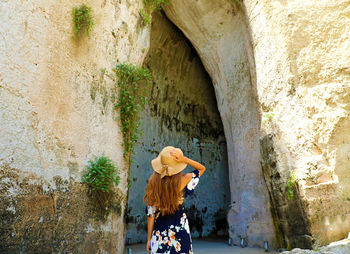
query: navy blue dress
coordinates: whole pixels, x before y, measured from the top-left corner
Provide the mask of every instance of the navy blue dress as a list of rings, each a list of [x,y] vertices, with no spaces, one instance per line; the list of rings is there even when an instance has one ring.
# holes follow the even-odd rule
[[[155,216],[155,220],[154,227],[150,244],[152,254],[162,253],[171,254],[193,254],[192,245],[188,221],[183,205],[179,205],[179,209],[174,213],[176,214],[162,216],[160,212],[155,210],[152,206],[147,206],[146,211],[148,216]],[[187,185],[184,190],[184,197],[192,194],[199,181],[199,171],[195,169],[192,173],[192,179]]]

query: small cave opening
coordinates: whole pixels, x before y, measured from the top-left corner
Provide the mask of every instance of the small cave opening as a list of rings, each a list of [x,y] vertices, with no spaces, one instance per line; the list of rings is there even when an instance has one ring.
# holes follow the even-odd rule
[[[207,170],[200,180],[193,195],[186,198],[185,205],[193,238],[202,238],[211,237],[228,238],[228,232],[227,215],[231,201],[226,140],[223,126],[218,108],[214,89],[211,78],[203,66],[201,60],[193,46],[185,36],[166,16],[162,11],[154,14],[152,19],[150,48],[144,63],[152,72],[153,76],[148,103],[145,109],[141,114],[141,127],[143,134],[136,144],[132,162],[130,166],[130,178],[132,182],[129,189],[126,217],[126,244],[145,242],[147,237],[147,221],[143,199],[148,179],[153,172],[150,161],[155,158],[163,147],[170,145],[181,148],[186,156],[200,162],[206,166]],[[192,172],[192,168],[188,166],[183,172]]]

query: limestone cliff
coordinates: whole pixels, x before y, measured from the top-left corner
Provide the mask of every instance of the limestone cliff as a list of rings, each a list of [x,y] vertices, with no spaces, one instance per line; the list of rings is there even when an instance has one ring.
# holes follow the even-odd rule
[[[72,40],[72,9],[83,1],[28,1],[0,1],[0,213],[3,219],[0,223],[0,252],[72,252],[87,253],[94,252],[121,253],[124,245],[128,168],[122,156],[122,137],[113,105],[115,77],[108,75],[116,63],[142,64],[149,50],[146,63],[154,73],[150,102],[141,118],[145,137],[139,142],[131,169],[132,174],[164,145],[171,143],[181,147],[185,152],[210,166],[209,175],[222,196],[210,196],[222,203],[209,207],[209,200],[193,211],[195,235],[207,234],[219,228],[208,220],[214,215],[222,221],[226,214],[225,207],[230,203],[228,215],[228,232],[235,244],[245,237],[249,246],[262,246],[265,240],[275,247],[311,247],[316,244],[324,244],[346,237],[350,227],[350,63],[350,0],[309,0],[171,0],[164,8],[165,14],[182,32],[167,33],[174,27],[158,17],[152,27],[145,26],[139,13],[143,1],[118,0],[85,1],[94,11],[95,26],[90,39]],[[109,215],[95,207],[87,187],[79,182],[88,159],[104,153],[113,159],[121,170],[121,185],[111,200],[111,211]],[[134,216],[130,210],[127,217],[140,232],[144,226],[138,210]],[[139,193],[133,198],[140,200],[142,185],[132,185],[130,193]],[[150,169],[140,178],[147,179]],[[156,34],[151,41],[150,30]],[[142,181],[137,176],[133,182]]]
[[[213,81],[227,140],[230,172],[231,195],[233,208],[229,215],[230,233],[235,240],[242,232],[248,234],[248,243],[259,244],[263,238],[273,240],[270,213],[267,206],[271,206],[272,215],[277,214],[274,220],[277,238],[281,235],[287,246],[298,246],[310,247],[314,243],[323,244],[345,237],[349,228],[350,203],[349,198],[349,111],[350,107],[349,84],[349,1],[249,1],[210,0],[198,1],[173,1],[165,9],[168,16],[185,34],[191,41],[198,52]],[[294,188],[294,202],[298,203],[297,209],[288,209],[286,191],[289,177],[295,173],[297,179]],[[271,203],[267,202],[267,193],[263,186],[264,181],[258,163],[261,159],[264,169],[271,162],[269,173],[265,175]],[[291,217],[302,217],[298,229],[294,232]],[[262,138],[262,158],[254,152],[259,150],[258,138]],[[264,151],[273,151],[274,161]],[[282,192],[282,198],[275,198],[278,192]],[[271,142],[263,141],[270,137],[264,135],[270,135]],[[242,100],[231,99],[238,97]],[[248,229],[250,222],[253,226]],[[277,177],[281,179],[268,179]]]
[[[83,38],[78,43],[72,40],[72,8],[81,5],[83,1],[15,1],[0,1],[0,116],[0,212],[1,216],[0,229],[0,253],[95,253],[99,252],[122,253],[124,245],[124,224],[123,220],[127,191],[126,185],[127,171],[122,158],[121,136],[114,109],[111,91],[115,81],[101,71],[106,68],[109,72],[118,61],[141,64],[146,54],[143,49],[149,46],[149,29],[143,26],[138,12],[142,5],[139,1],[84,1],[93,11],[95,26],[91,34],[91,39]],[[119,190],[113,198],[111,212],[108,216],[94,204],[87,187],[79,182],[88,160],[104,153],[115,161],[121,171],[121,182]]]
[[[275,236],[273,223],[270,211],[269,197],[266,188],[260,164],[259,140],[260,118],[260,110],[256,95],[256,85],[249,61],[250,53],[247,49],[249,42],[244,20],[244,14],[236,5],[225,0],[215,1],[208,0],[202,1],[184,1],[174,1],[169,5],[165,7],[165,11],[168,16],[184,33],[190,40],[198,52],[213,81],[218,107],[223,123],[227,144],[231,198],[231,209],[228,215],[229,227],[229,233],[235,244],[240,244],[240,238],[247,238],[249,245],[262,246],[265,240],[275,245]]]

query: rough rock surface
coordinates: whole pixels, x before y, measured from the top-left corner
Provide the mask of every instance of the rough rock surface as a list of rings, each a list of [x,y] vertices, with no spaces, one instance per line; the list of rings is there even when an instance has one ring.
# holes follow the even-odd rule
[[[345,240],[341,241],[335,242],[327,246],[322,247],[312,250],[305,250],[298,248],[293,249],[292,251],[285,251],[281,253],[284,254],[346,254],[350,253],[350,241],[348,240]]]
[[[266,188],[260,164],[259,139],[260,118],[258,105],[256,101],[256,89],[253,77],[250,72],[249,53],[246,49],[247,41],[243,14],[234,3],[224,0],[215,1],[211,0],[197,1],[179,0],[165,6],[165,11],[167,15],[184,33],[196,49],[200,56],[205,67],[213,80],[217,103],[224,127],[227,144],[229,167],[230,173],[229,175],[232,207],[228,215],[229,229],[230,236],[235,244],[240,244],[240,237],[247,238],[249,246],[263,246],[264,241],[269,241],[271,245],[275,245],[275,236],[273,223],[270,211],[269,197]]]
[[[273,134],[269,134],[264,136],[261,140],[262,167],[265,179],[270,195],[270,199],[272,207],[271,211],[274,219],[274,224],[279,245],[288,248],[297,246],[301,248],[311,248],[313,241],[311,234],[310,222],[306,212],[307,203],[300,197],[300,190],[295,182],[288,187],[287,188],[286,179],[282,177],[278,167],[278,158],[275,145],[274,144],[275,138]],[[288,181],[295,181],[291,179]]]
[[[277,156],[276,167],[282,180],[287,183],[292,171],[295,173],[300,196],[304,203],[306,218],[310,224],[312,237],[316,244],[324,244],[347,237],[350,226],[350,201],[349,160],[350,148],[349,144],[350,130],[350,77],[349,73],[350,45],[350,21],[349,17],[350,1],[295,1],[244,1],[247,21],[249,25],[252,41],[255,63],[258,96],[262,111],[272,113],[273,118],[262,120],[262,135],[271,133],[274,137],[274,145]]]
[[[126,202],[126,184],[127,174],[122,157],[121,137],[118,124],[115,120],[111,90],[115,81],[100,71],[105,68],[108,72],[118,61],[141,64],[149,44],[149,29],[142,26],[138,12],[142,3],[126,1],[14,1],[0,1],[0,108],[0,177],[0,205],[1,209],[0,236],[0,253],[57,253],[61,251],[66,253],[88,253],[95,252],[122,253],[124,244],[124,224],[123,219]],[[116,162],[121,172],[120,197],[112,206],[111,213],[105,218],[95,209],[86,187],[80,184],[81,175],[88,160],[104,153]],[[84,38],[77,43],[72,40],[72,8],[84,3],[92,8],[96,24],[91,35],[91,39]]]
[[[350,226],[350,176],[349,172],[350,142],[350,38],[350,0],[312,0],[308,1],[294,0],[176,0],[165,6],[166,14],[184,33],[194,46],[211,78],[224,128],[227,144],[231,201],[232,207],[228,215],[229,231],[234,243],[238,243],[240,237],[247,237],[248,244],[262,246],[263,241],[292,247],[300,245],[323,244],[344,238],[348,233]],[[115,209],[105,221],[96,218],[87,223],[86,216],[97,216],[88,198],[89,192],[79,183],[81,174],[88,159],[103,152],[117,162],[122,171],[121,196],[125,195],[127,174],[122,157],[121,138],[115,116],[110,92],[114,82],[102,69],[110,70],[117,62],[142,63],[149,46],[149,33],[147,28],[141,26],[139,12],[141,1],[122,0],[118,1],[102,0],[84,2],[93,8],[96,25],[90,40],[86,38],[76,43],[72,41],[71,9],[84,1],[33,1],[5,0],[0,2],[0,160],[1,176],[0,209],[3,219],[0,224],[0,252],[35,252],[41,244],[44,252],[89,250],[89,241],[94,238],[99,246],[92,250],[121,253],[123,246],[123,221],[125,201],[121,201],[121,215]],[[292,186],[293,200],[285,199],[293,171],[297,181]],[[64,200],[68,198],[82,203],[69,211]],[[165,118],[167,125],[176,124],[176,113],[174,118]],[[42,231],[42,222],[47,222],[48,230]],[[61,227],[67,233],[57,234],[56,229]],[[293,220],[298,227],[291,230]],[[304,218],[295,220],[298,214]]]
[[[164,146],[171,145],[181,148],[185,155],[204,164],[208,170],[201,178],[200,183],[196,188],[195,194],[187,198],[185,204],[187,211],[192,237],[221,236],[227,236],[227,222],[226,217],[230,200],[226,143],[221,119],[217,108],[213,85],[208,74],[205,70],[198,55],[183,34],[163,15],[155,15],[152,20],[150,48],[145,63],[153,72],[154,81],[150,88],[150,94],[149,105],[143,114],[141,119],[143,134],[136,147],[136,153],[130,171],[132,182],[129,192],[127,218],[127,243],[135,243],[141,241],[145,242],[147,237],[146,228],[145,204],[143,202],[143,197],[148,178],[153,172],[150,162]],[[194,170],[188,166],[184,172]]]
[[[276,165],[270,165],[281,179],[275,181],[267,179],[273,214],[282,213],[280,218],[274,216],[277,239],[283,238],[287,246],[291,247],[300,245],[322,244],[341,239],[347,235],[350,224],[350,200],[349,161],[350,113],[349,37],[350,21],[349,17],[350,5],[348,0],[332,1],[307,1],[251,0],[239,1],[189,0],[187,1],[173,1],[165,7],[166,14],[184,33],[190,40],[198,52],[205,66],[213,80],[220,113],[223,121],[228,146],[232,207],[229,217],[230,233],[235,242],[242,235],[248,234],[248,244],[261,244],[262,240],[274,240],[268,199],[263,184],[261,169],[259,165],[260,157],[256,152],[259,148],[258,139],[268,135],[273,135],[273,144],[276,160],[269,160]],[[288,223],[295,214],[284,205],[283,196],[278,203],[273,200],[273,195],[285,189],[292,174],[296,175],[296,183],[293,188],[295,201],[299,203],[300,216],[305,216],[297,231],[280,232],[291,227]],[[260,149],[269,150],[268,146]]]

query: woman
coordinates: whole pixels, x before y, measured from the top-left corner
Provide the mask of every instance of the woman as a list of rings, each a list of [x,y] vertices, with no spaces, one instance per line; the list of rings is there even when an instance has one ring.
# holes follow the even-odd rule
[[[146,209],[148,226],[147,245],[147,251],[153,254],[160,253],[166,253],[171,254],[175,253],[188,254],[193,253],[189,227],[187,217],[183,207],[184,197],[193,193],[201,175],[205,172],[205,166],[184,156],[181,150],[168,145],[159,153],[158,157],[151,161],[154,171],[153,175],[149,179],[144,198],[145,203],[148,204]],[[192,173],[182,174],[182,172],[188,164],[196,169]]]

